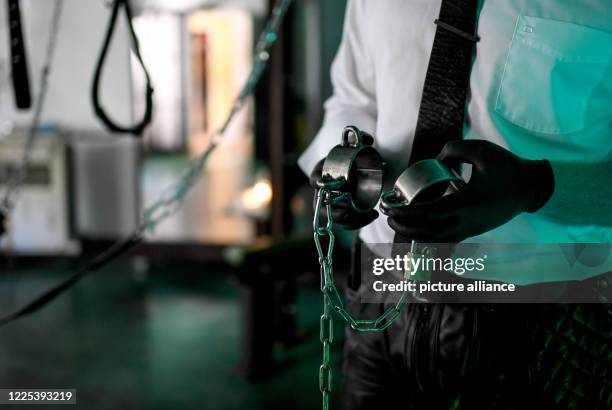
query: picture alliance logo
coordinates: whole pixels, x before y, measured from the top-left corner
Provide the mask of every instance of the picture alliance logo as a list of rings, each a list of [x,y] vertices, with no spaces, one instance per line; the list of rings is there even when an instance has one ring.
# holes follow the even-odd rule
[[[446,257],[446,258],[421,255],[407,254],[402,256],[400,255],[390,258],[374,258],[372,272],[376,276],[382,275],[386,272],[394,272],[398,271],[408,273],[413,276],[420,272],[443,271],[452,272],[458,275],[462,275],[469,272],[481,272],[485,270],[487,255],[477,258],[460,258]]]

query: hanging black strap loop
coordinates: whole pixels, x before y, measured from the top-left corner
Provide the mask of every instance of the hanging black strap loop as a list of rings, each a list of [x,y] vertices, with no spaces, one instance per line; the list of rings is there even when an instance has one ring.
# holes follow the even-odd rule
[[[141,55],[138,40],[132,24],[132,12],[129,4],[129,0],[114,0],[113,6],[103,46],[95,69],[92,87],[92,101],[95,114],[102,121],[109,131],[117,133],[130,133],[136,136],[141,136],[144,130],[151,121],[153,108],[153,89],[150,77]],[[144,73],[146,81],[145,110],[141,121],[131,126],[125,127],[119,125],[109,118],[109,117],[101,106],[99,92],[102,68],[105,62],[112,37],[116,26],[120,7],[124,8],[126,15],[129,32],[132,45],[132,49]]]
[[[11,60],[12,69],[11,74],[16,106],[19,109],[27,109],[31,108],[32,103],[25,47],[25,43],[23,34],[20,7],[19,0],[8,0],[8,13],[10,40]]]

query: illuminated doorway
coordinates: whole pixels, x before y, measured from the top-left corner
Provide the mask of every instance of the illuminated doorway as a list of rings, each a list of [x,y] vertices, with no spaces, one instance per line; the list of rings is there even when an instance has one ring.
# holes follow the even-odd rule
[[[175,152],[173,156],[149,155],[145,163],[143,185],[145,204],[149,204],[170,184],[177,179],[189,160],[202,153],[209,144],[213,134],[223,123],[251,68],[253,39],[253,17],[246,10],[200,10],[188,14],[146,13],[137,18],[137,31],[141,40],[143,57],[148,65],[155,89],[155,120],[147,136],[150,152]],[[253,242],[255,235],[254,221],[248,216],[228,211],[252,183],[253,141],[252,118],[254,105],[250,101],[237,115],[225,135],[225,139],[208,161],[204,175],[177,215],[160,225],[150,239],[156,241],[180,241],[223,244]],[[134,69],[135,85],[139,85],[138,70]],[[136,100],[142,94],[135,91]]]

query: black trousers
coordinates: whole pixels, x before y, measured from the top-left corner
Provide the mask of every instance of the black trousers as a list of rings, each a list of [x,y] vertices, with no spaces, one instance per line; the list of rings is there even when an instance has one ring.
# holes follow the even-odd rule
[[[542,369],[553,370],[558,358],[554,354],[542,356],[543,345],[550,342],[550,334],[543,331],[543,320],[554,320],[565,313],[563,305],[525,304],[438,304],[408,303],[397,321],[382,333],[359,333],[347,328],[343,370],[344,377],[341,407],[346,410],[401,409],[409,410],[416,409],[539,409],[591,408],[586,401],[567,392],[574,386],[564,386],[565,391],[558,391],[541,377]],[[349,310],[355,317],[369,319],[377,318],[388,307],[383,304],[360,303],[354,274],[360,275],[359,243],[354,252],[352,276],[347,294]],[[603,310],[600,304],[584,305],[585,309]],[[605,367],[599,369],[602,378],[608,376]],[[562,385],[573,382],[566,377],[558,383]],[[611,322],[605,322],[609,333],[612,329]],[[571,353],[562,349],[560,354],[564,357]]]

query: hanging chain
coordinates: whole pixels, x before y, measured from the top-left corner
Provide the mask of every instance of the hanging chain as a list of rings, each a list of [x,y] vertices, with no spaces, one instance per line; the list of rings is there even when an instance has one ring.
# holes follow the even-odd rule
[[[336,312],[352,329],[361,332],[381,332],[388,328],[399,316],[409,293],[405,290],[396,304],[388,309],[375,320],[355,320],[346,309],[340,293],[335,285],[333,269],[333,254],[335,242],[334,227],[332,215],[332,205],[345,197],[341,194],[335,197],[331,190],[343,185],[344,181],[340,180],[326,183],[317,190],[313,224],[314,238],[320,266],[321,286],[323,297],[323,313],[320,320],[320,339],[322,346],[322,363],[319,370],[319,386],[322,396],[322,404],[323,410],[328,410],[330,394],[332,390],[332,366],[330,360],[330,351],[333,340],[333,321],[332,312]]]
[[[47,48],[43,66],[40,76],[40,87],[27,137],[20,160],[15,169],[11,169],[6,185],[4,196],[0,204],[0,212],[7,216],[12,210],[16,202],[27,173],[28,162],[38,134],[38,130],[45,99],[48,89],[48,80],[55,51],[60,19],[63,6],[64,0],[56,0],[55,3],[51,23]]]
[[[333,342],[333,331],[332,302],[326,291],[331,287],[335,287],[333,283],[333,275],[329,273],[333,270],[333,252],[335,241],[335,237],[333,231],[333,220],[331,216],[331,193],[326,186],[317,191],[317,199],[315,208],[314,225],[314,239],[319,257],[321,281],[320,284],[323,295],[323,313],[320,319],[320,338],[323,353],[322,358],[322,363],[319,369],[319,386],[322,396],[322,406],[323,410],[328,410],[329,406],[329,399],[333,382],[332,378],[331,353],[331,346]],[[322,211],[325,206],[325,222]],[[327,249],[325,250],[324,241],[327,240]]]

